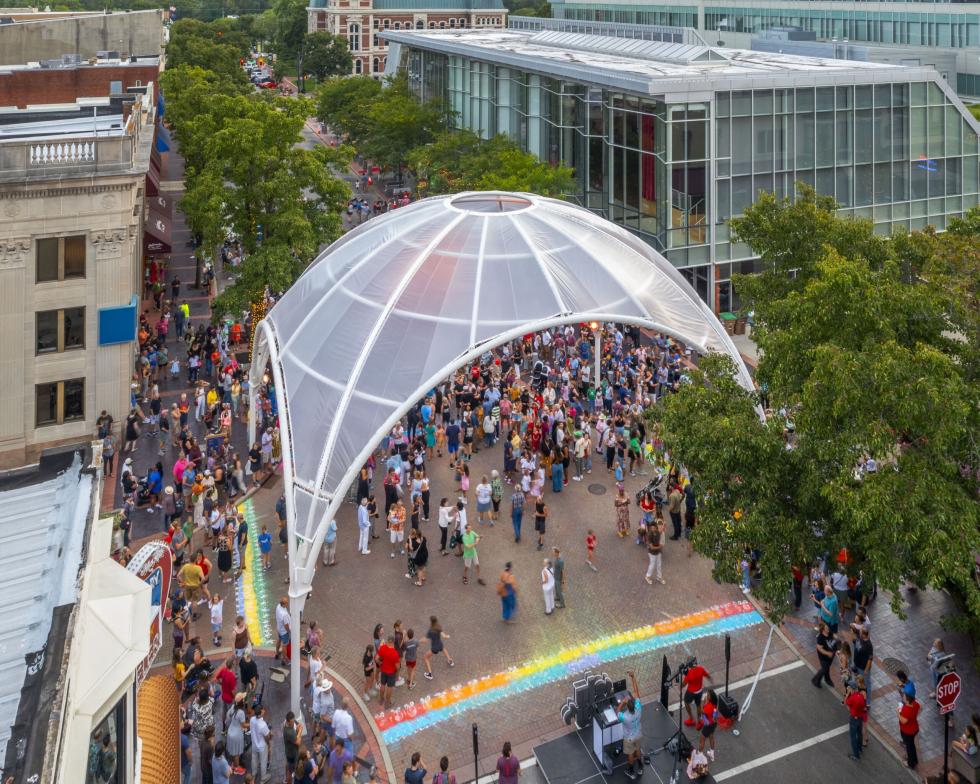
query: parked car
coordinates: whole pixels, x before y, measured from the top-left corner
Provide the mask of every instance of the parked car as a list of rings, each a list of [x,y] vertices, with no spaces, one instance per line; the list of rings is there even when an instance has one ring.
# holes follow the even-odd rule
[[[274,89],[278,87],[278,83],[271,79],[265,79],[267,80],[258,83],[258,87],[265,89]]]

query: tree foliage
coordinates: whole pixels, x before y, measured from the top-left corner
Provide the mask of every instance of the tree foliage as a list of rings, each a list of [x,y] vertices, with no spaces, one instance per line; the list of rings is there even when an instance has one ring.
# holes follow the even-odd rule
[[[408,165],[417,178],[420,194],[435,195],[471,190],[504,190],[536,193],[548,196],[563,196],[574,189],[573,171],[564,165],[552,166],[521,150],[515,142],[502,134],[485,141],[470,130],[445,130],[430,143],[416,148],[408,154]]]
[[[246,85],[247,81],[239,63],[240,58],[247,55],[251,46],[251,39],[248,33],[241,29],[240,20],[222,19],[208,23],[193,19],[180,19],[171,26],[169,42],[167,46],[168,69],[183,66],[194,66],[211,71],[219,77],[240,85]]]
[[[277,28],[273,41],[273,49],[279,58],[296,61],[298,57],[307,32],[307,0],[275,0],[273,7],[274,13],[278,23]]]
[[[924,231],[888,242],[874,235],[870,222],[837,216],[833,203],[803,188],[794,203],[765,196],[732,223],[733,232],[763,258],[766,270],[756,278],[738,278],[737,289],[754,313],[761,358],[758,371],[772,409],[785,409],[796,433],[787,449],[784,417],[773,413],[763,424],[755,412],[756,399],[736,386],[729,361],[709,356],[691,382],[653,411],[669,450],[696,476],[702,492],[695,546],[716,560],[717,576],[734,581],[744,548],[762,551],[763,577],[757,592],[777,619],[787,610],[790,568],[848,548],[852,570],[861,569],[894,595],[905,582],[920,586],[954,585],[975,622],[980,621],[980,592],[973,578],[973,554],[980,549],[980,458],[975,441],[980,425],[976,369],[978,266],[980,211],[974,211],[944,235]],[[856,468],[866,454],[878,461],[878,472],[861,475]]]
[[[343,37],[323,31],[317,31],[306,35],[303,47],[303,69],[305,73],[313,74],[318,80],[350,74],[352,67],[352,59],[347,40]]]
[[[247,256],[237,281],[222,294],[214,313],[238,312],[259,296],[267,285],[278,291],[289,286],[321,247],[337,238],[341,231],[340,213],[350,195],[347,186],[333,174],[349,165],[349,148],[300,147],[301,130],[314,109],[311,101],[258,93],[219,73],[186,62],[168,69],[160,79],[167,102],[166,115],[186,162],[186,192],[179,205],[206,252],[221,243],[229,230],[240,237]],[[191,37],[198,37],[199,25],[183,25]],[[177,48],[185,46],[178,34]]]
[[[320,86],[317,96],[317,118],[356,147],[366,138],[371,131],[363,109],[376,101],[382,92],[382,83],[370,76],[365,75],[331,79]]]

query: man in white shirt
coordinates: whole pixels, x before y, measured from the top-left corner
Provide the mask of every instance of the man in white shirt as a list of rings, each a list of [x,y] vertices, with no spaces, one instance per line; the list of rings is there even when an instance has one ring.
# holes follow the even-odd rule
[[[550,615],[554,611],[555,605],[555,579],[551,561],[546,558],[543,563],[543,568],[541,573],[542,579],[542,585],[545,607],[545,614]]]
[[[288,661],[289,655],[290,633],[290,614],[288,604],[288,597],[283,596],[275,609],[275,618],[277,634],[276,649],[275,654],[277,658],[281,658],[281,654],[284,653],[283,647],[285,646],[285,657],[284,661]]]
[[[249,722],[252,742],[251,759],[251,769],[257,784],[268,781],[271,777],[268,769],[269,765],[269,741],[271,734],[269,727],[265,719],[265,707],[259,706]]]
[[[339,707],[333,712],[333,726],[335,737],[344,742],[345,748],[353,752],[353,746],[351,738],[354,731],[354,726],[352,717],[349,712],[346,700],[342,699]]]
[[[362,498],[358,510],[358,527],[359,533],[358,552],[363,555],[370,554],[369,546],[370,534],[370,518],[368,508],[368,498]]]

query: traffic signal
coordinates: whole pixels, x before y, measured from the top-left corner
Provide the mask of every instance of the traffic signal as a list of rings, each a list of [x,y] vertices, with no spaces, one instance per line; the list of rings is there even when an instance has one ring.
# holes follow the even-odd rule
[[[240,58],[240,66],[242,66],[242,68],[245,64],[245,60],[244,58]]]

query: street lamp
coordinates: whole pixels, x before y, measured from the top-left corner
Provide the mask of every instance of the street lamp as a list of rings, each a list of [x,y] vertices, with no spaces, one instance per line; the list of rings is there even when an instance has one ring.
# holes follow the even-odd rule
[[[594,365],[595,371],[594,384],[597,396],[599,395],[600,385],[599,387],[600,365],[601,344],[600,329],[600,324],[596,321],[590,321],[589,326],[593,332],[594,338]]]

